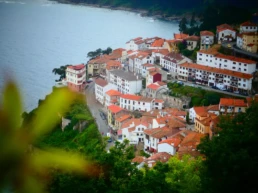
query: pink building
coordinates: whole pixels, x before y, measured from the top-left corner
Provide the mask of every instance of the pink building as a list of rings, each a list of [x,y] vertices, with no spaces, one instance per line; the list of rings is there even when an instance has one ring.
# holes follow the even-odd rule
[[[73,91],[80,92],[84,90],[86,83],[86,68],[84,64],[80,64],[78,65],[68,66],[66,70],[66,76],[67,84],[68,88],[72,90]]]

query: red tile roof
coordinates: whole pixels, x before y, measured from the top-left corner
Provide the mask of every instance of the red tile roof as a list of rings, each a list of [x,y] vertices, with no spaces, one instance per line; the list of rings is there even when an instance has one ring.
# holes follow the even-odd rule
[[[181,131],[178,129],[171,128],[165,127],[161,127],[163,128],[148,129],[144,130],[144,133],[153,137],[153,138],[160,139],[164,137],[169,137],[174,135],[179,132]]]
[[[111,113],[117,113],[123,110],[122,108],[116,105],[111,105],[109,106],[108,107],[109,111],[111,111]]]
[[[190,36],[186,38],[185,39],[185,40],[190,41],[199,41],[200,39],[200,37],[198,36],[191,35],[193,36]]]
[[[247,107],[247,103],[243,100],[245,99],[235,99],[225,98],[221,98],[220,101],[220,105],[224,106],[228,106],[243,107]]]
[[[161,81],[158,81],[154,83],[158,85],[161,86],[167,85],[167,83]]]
[[[106,94],[110,96],[119,96],[123,94],[119,92],[119,91],[111,89],[112,90],[107,91]]]
[[[164,103],[164,100],[162,99],[155,99],[154,102],[157,103]]]
[[[134,163],[139,163],[139,164],[143,162],[145,159],[145,157],[141,156],[137,156],[131,161]]]
[[[158,152],[160,153],[156,153],[151,156],[152,157],[147,158],[144,162],[148,165],[148,162],[151,161],[155,161],[155,162],[159,161],[164,163],[168,161],[170,157],[172,157],[171,155],[165,152]],[[152,165],[153,167],[153,162]]]
[[[152,84],[154,83],[150,84],[146,87],[152,90],[156,90],[160,88],[160,86],[156,84]]]
[[[146,63],[141,66],[148,67],[154,67],[155,65],[154,64]]]
[[[181,33],[177,34],[174,34],[174,39],[178,40],[182,40],[188,37],[190,35],[186,34]]]
[[[167,55],[169,53],[168,49],[154,49],[156,50],[152,50],[152,52],[157,53],[159,53],[163,55]]]
[[[152,44],[151,47],[162,47],[164,43],[164,39],[159,39],[155,40]]]
[[[108,83],[106,80],[105,80],[101,78],[97,78],[96,80],[95,78],[95,84],[100,85],[98,86],[104,87],[109,84]]]
[[[219,105],[211,105],[207,107],[207,111],[219,111]]]
[[[247,21],[239,25],[242,26],[256,26],[258,25],[249,21]]]
[[[141,99],[141,96],[134,95],[130,94],[124,94],[119,97],[125,99],[133,100],[137,101]]]
[[[175,147],[179,147],[178,146],[181,142],[182,141],[181,138],[177,137],[172,137],[174,138],[170,138],[160,141],[159,144],[163,144],[166,143]]]
[[[214,33],[210,31],[201,31],[200,34],[202,36],[214,36]]]
[[[67,68],[75,70],[80,70],[86,67],[85,66],[84,64],[79,64],[77,65],[72,65],[67,67]]]
[[[220,31],[228,30],[235,31],[230,25],[226,24],[222,24],[218,26],[217,27],[217,32],[222,32]]]
[[[242,78],[247,79],[251,79],[253,76],[251,74],[247,74],[239,72],[229,70],[206,66],[192,63],[187,63],[187,62],[182,64],[179,66],[193,69],[204,70],[202,71],[212,72],[220,74],[223,74],[228,75],[234,77]]]
[[[124,122],[126,120],[131,118],[131,115],[130,114],[126,114],[118,117],[116,117],[116,121],[119,122]]]
[[[118,69],[122,67],[121,62],[114,60],[110,60],[106,62],[106,68],[107,70]]]

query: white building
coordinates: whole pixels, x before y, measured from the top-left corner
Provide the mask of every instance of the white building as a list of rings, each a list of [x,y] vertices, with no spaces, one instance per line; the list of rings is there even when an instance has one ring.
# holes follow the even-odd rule
[[[168,70],[173,78],[177,78],[177,73],[178,65],[179,65],[186,62],[192,62],[192,60],[184,56],[179,53],[172,52],[161,58],[160,65],[164,68]]]
[[[105,94],[105,107],[107,108],[108,106],[118,104],[120,99],[121,93],[119,91],[111,89],[112,90],[108,90]]]
[[[237,43],[236,41],[237,48],[238,46],[241,50],[243,47],[243,35],[242,34],[238,34],[237,37]]]
[[[214,33],[209,31],[201,31],[200,34],[201,41],[200,43],[201,49],[207,49],[211,47],[211,46],[214,42]]]
[[[112,70],[114,71],[110,71],[110,83],[117,86],[117,90],[123,94],[135,94],[140,92],[142,88],[142,79],[140,79],[137,75],[136,77],[133,73],[124,71],[122,70]]]
[[[185,81],[191,80],[195,80],[197,84],[201,84],[207,86],[214,86],[218,84],[222,85],[225,88],[232,91],[238,91],[241,93],[245,94],[250,93],[250,92],[252,88],[252,83],[253,75],[235,71],[224,69],[197,64],[189,63],[185,63],[181,65],[178,74],[178,78]],[[238,66],[238,63],[234,64]]]
[[[236,39],[236,32],[230,25],[226,24],[222,24],[222,25],[217,26],[216,36],[217,36],[218,43],[220,44],[224,41],[234,41],[232,40]]]
[[[216,51],[210,50],[199,50],[201,51],[197,52],[197,64],[200,64],[206,66],[213,67],[221,69],[227,69],[227,70],[239,72],[247,74],[251,74],[256,71],[256,62],[251,60],[246,59],[232,56],[221,54]]]
[[[141,51],[137,52],[139,53],[133,55],[129,57],[129,69],[130,71],[141,75],[143,76],[144,74],[142,75],[143,67],[142,65],[147,63],[152,64],[154,64],[154,59],[149,53]]]
[[[197,47],[199,40],[200,42],[200,38],[201,37],[197,36],[191,35],[193,36],[187,36],[189,37],[185,38],[187,45],[187,49],[189,50],[193,50]]]
[[[162,109],[164,106],[164,100],[160,99],[149,98],[135,95],[126,94],[120,96],[120,103],[119,103],[121,108],[126,109],[131,111],[135,111],[135,110],[148,112],[154,109]]]
[[[95,81],[95,96],[96,100],[100,102],[103,106],[105,102],[105,93],[110,90],[112,89],[117,90],[117,86],[110,84],[105,80],[101,78],[97,78]]]
[[[240,33],[247,32],[257,32],[258,27],[257,24],[253,23],[249,21],[247,21],[241,24],[240,25]]]
[[[146,46],[145,47],[145,42],[142,37],[138,37],[133,39],[132,39],[127,42],[126,43],[126,50],[134,50],[132,51],[139,50],[143,50]]]
[[[159,142],[158,145],[158,152],[165,152],[170,154],[171,155],[175,155],[179,145],[181,141],[182,140],[178,137],[174,137],[172,138],[166,139]]]
[[[66,79],[68,88],[74,91],[79,92],[84,90],[85,89],[86,81],[86,68],[84,64],[80,64],[78,65],[68,66],[66,70]]]
[[[128,142],[131,144],[138,144],[138,142],[143,142],[144,140],[144,130],[148,129],[150,125],[149,120],[146,118],[137,118],[139,119],[134,118],[122,124],[121,129],[122,133],[120,139],[122,141],[126,139],[130,141]]]

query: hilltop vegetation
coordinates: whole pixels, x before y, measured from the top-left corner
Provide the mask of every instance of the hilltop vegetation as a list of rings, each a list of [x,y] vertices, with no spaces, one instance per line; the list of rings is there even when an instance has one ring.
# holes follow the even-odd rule
[[[143,0],[57,0],[61,2],[82,3],[93,4],[103,6],[109,6],[114,8],[118,7],[122,7],[134,9],[140,9],[147,10],[149,15],[159,15],[170,16],[174,15],[183,14],[186,12],[191,12],[196,11],[194,12],[200,13],[206,7],[210,5],[231,6],[250,9],[256,8],[258,4],[256,1],[248,0],[244,1],[240,0],[226,0],[228,1],[222,0],[187,0],[183,1],[171,0],[147,0],[149,1]]]

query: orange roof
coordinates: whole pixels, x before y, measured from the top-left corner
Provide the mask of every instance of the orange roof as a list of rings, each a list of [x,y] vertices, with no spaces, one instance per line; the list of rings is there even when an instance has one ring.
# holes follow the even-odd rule
[[[152,84],[154,83],[150,84],[146,87],[152,90],[158,90],[156,89],[160,88],[160,86],[156,84]]]
[[[209,72],[215,72],[213,73],[223,74],[235,77],[247,79],[251,79],[253,76],[251,74],[247,74],[239,72],[229,70],[206,66],[192,63],[187,63],[187,62],[182,64],[179,66],[183,67],[195,69],[201,70]]]
[[[219,111],[219,105],[211,105],[207,107],[207,111]]]
[[[190,35],[186,34],[181,33],[177,34],[174,34],[174,39],[178,40],[182,40],[188,37]]]
[[[137,101],[141,99],[141,96],[134,95],[128,94],[123,94],[125,95],[121,95],[120,98],[132,100],[136,100]]]
[[[249,21],[247,21],[239,25],[242,26],[256,26],[258,25]]]
[[[134,163],[139,163],[139,164],[143,162],[145,159],[145,157],[141,156],[137,156],[131,161]]]
[[[80,70],[86,67],[85,66],[84,64],[79,64],[77,65],[72,65],[67,67],[67,68],[75,70]]]
[[[200,107],[193,107],[194,110],[196,114],[200,115],[204,113],[207,113],[206,107],[202,106],[198,106]]]
[[[162,99],[155,99],[154,102],[157,103],[164,103],[164,100]]]
[[[165,152],[160,152],[153,154],[153,155],[145,160],[146,163],[148,163],[148,161],[158,161],[163,162],[163,163],[168,161],[170,157],[172,157],[171,155]]]
[[[226,24],[222,24],[218,26],[217,27],[217,32],[221,32],[221,31],[229,29],[229,30],[234,31],[235,31],[230,25]]]
[[[106,62],[106,69],[108,70],[121,68],[122,67],[120,62],[115,60],[110,60]]]
[[[191,146],[192,148],[196,148],[197,146],[200,142],[201,138],[205,136],[204,134],[199,133],[191,131],[189,131],[185,138],[183,140],[180,145],[180,147],[185,146]]]
[[[111,89],[112,90],[107,91],[106,94],[110,96],[118,96],[122,95],[119,91]]]
[[[103,64],[110,60],[111,58],[112,60],[111,56],[104,54],[106,55],[102,55],[95,58],[89,61],[88,64]]]
[[[210,31],[201,31],[200,34],[202,36],[214,36],[214,33]]]
[[[199,41],[200,37],[199,36],[195,36],[194,35],[190,36],[186,38],[185,39],[185,40],[192,41]]]
[[[238,62],[240,62],[248,64],[256,64],[256,62],[252,60],[247,59],[233,56],[221,54],[222,53],[219,53],[214,56],[216,57],[226,59]]]
[[[108,83],[106,80],[105,80],[101,78],[97,78],[96,80],[95,78],[95,84],[99,85],[99,86],[103,87],[109,84]]]
[[[160,141],[159,144],[163,144],[166,143],[175,147],[179,147],[177,146],[181,143],[181,139],[178,137],[172,137],[174,138],[170,138]]]
[[[167,137],[172,136],[179,132],[180,132],[180,130],[175,128],[161,127],[163,128],[148,129],[144,130],[144,133],[153,137],[154,138],[155,138],[159,139],[163,137]]]
[[[159,39],[155,40],[152,44],[151,47],[162,47],[164,43],[164,39]]]
[[[159,73],[155,71],[148,73],[152,76],[156,75],[157,74]]]
[[[108,109],[113,113],[117,113],[123,110],[122,108],[116,105],[112,105],[108,106]]]
[[[221,98],[220,101],[220,105],[227,106],[231,106],[242,107],[246,107],[247,105],[247,103],[243,100],[245,99],[235,99],[225,98]]]
[[[117,117],[116,118],[117,123],[118,122],[122,122],[126,120],[131,118],[131,115],[130,114],[127,114]]]
[[[169,118],[167,124],[168,127],[171,128],[184,128],[187,126],[185,124],[180,121],[177,120],[177,118],[172,116],[172,117]]]
[[[168,49],[155,49],[153,50],[152,51],[152,52],[157,53],[159,53],[163,55],[167,55],[169,53]]]

